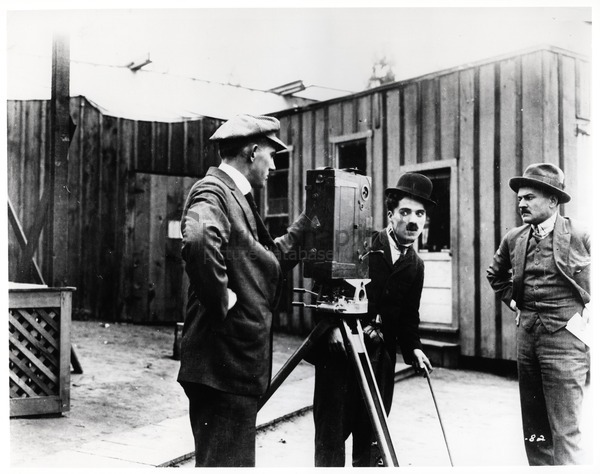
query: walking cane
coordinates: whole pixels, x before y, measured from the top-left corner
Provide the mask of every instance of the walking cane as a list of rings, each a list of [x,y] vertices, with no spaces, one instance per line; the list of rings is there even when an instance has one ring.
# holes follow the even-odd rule
[[[437,414],[440,424],[445,443],[449,458],[451,466],[454,467],[454,466],[451,454],[444,427],[436,399],[433,389],[428,369],[425,366],[424,370],[429,386],[432,396]]]

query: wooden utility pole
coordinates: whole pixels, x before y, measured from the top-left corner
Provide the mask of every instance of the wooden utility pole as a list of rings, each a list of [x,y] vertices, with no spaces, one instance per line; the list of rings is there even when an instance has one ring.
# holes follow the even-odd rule
[[[47,280],[49,285],[59,287],[67,286],[68,280],[68,209],[69,196],[68,183],[68,154],[70,142],[70,46],[69,37],[55,34],[53,38],[51,96],[50,119],[50,155],[49,172],[50,176],[49,203],[47,224],[48,252],[49,252]]]

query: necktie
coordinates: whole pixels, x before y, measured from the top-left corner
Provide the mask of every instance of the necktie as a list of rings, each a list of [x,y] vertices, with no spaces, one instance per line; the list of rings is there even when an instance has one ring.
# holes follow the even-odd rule
[[[398,241],[394,231],[391,227],[388,227],[388,234],[393,242],[396,248],[397,249],[401,251],[401,247]]]
[[[393,229],[388,228],[388,233],[392,241],[391,245],[394,249],[398,251],[397,258],[394,258],[394,253],[392,250],[392,261],[394,264],[398,261],[402,259],[406,254],[409,246],[401,245],[398,241]]]
[[[255,202],[252,193],[247,193],[245,197],[253,213],[256,223],[259,241],[262,245],[268,247],[270,250],[274,244],[273,240],[271,237],[260,216]]]

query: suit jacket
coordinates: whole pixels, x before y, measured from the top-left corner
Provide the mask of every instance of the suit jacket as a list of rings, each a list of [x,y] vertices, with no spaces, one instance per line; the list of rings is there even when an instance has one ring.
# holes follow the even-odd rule
[[[399,345],[406,363],[411,364],[414,358],[413,349],[422,349],[419,333],[419,325],[420,321],[419,310],[424,278],[424,263],[411,246],[403,257],[393,265],[388,237],[385,229],[374,234],[372,239],[371,252],[369,256],[369,277],[371,281],[366,286],[369,308],[369,316],[372,320],[378,313],[382,317],[382,331],[385,345],[393,364],[395,364],[397,345]]]
[[[553,232],[553,253],[556,264],[560,272],[573,287],[584,305],[590,301],[590,273],[591,253],[590,236],[588,232],[577,223],[566,217],[558,215]],[[513,299],[521,309],[523,300],[523,281],[529,235],[531,226],[527,224],[510,230],[504,237],[487,271],[487,278],[495,292],[499,294],[502,300],[508,307]]]
[[[282,278],[281,259],[290,267],[297,263],[304,232],[310,221],[303,215],[289,228],[287,234],[275,240],[275,248],[269,250],[259,243],[255,218],[245,197],[229,176],[218,168],[211,167],[205,177],[193,186],[186,201],[182,223],[183,244],[182,253],[189,282],[188,304],[181,342],[181,364],[177,381],[199,383],[230,393],[253,395],[263,395],[270,381],[272,353],[272,313],[278,302]],[[237,294],[237,303],[228,311],[228,288]]]

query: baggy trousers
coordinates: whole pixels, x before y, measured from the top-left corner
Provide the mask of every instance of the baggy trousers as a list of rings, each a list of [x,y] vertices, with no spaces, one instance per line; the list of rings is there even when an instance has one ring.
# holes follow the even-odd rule
[[[587,373],[589,369],[589,356],[587,346],[564,328],[550,334],[538,319],[528,331],[522,325],[517,328],[518,366],[520,399],[525,447],[529,465],[552,465],[579,464],[581,460],[580,437],[580,421],[584,387]]]
[[[362,396],[355,369],[350,361],[351,355],[324,352],[315,365],[315,386],[313,406],[313,414],[315,426],[315,467],[343,467],[345,463],[345,441],[352,433],[352,463],[354,467],[367,467],[376,465],[379,453],[378,448],[372,448],[372,443],[375,439],[370,419]],[[386,412],[390,412],[394,386],[394,372],[390,358],[383,344],[378,344],[375,348],[367,342],[370,359]]]

